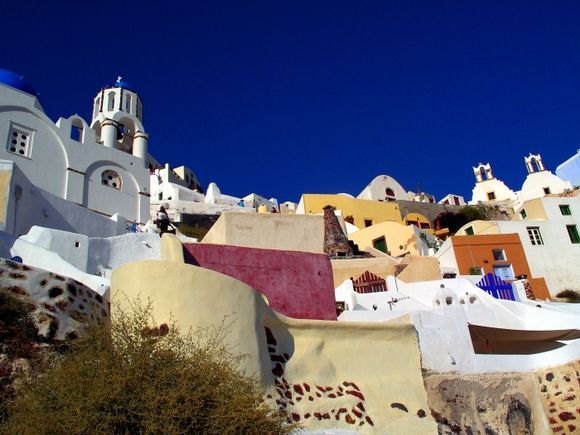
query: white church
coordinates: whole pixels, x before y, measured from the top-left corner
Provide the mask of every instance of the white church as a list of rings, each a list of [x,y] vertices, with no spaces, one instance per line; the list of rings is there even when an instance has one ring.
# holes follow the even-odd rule
[[[22,77],[10,71],[0,69],[0,136],[5,144],[0,151],[0,230],[17,236],[27,233],[34,225],[98,237],[107,237],[126,233],[128,224],[146,225],[160,205],[165,205],[173,219],[178,221],[183,213],[206,214],[220,214],[226,210],[254,212],[265,203],[267,211],[279,207],[276,198],[266,199],[254,194],[241,198],[222,194],[216,183],[210,183],[205,194],[198,179],[191,169],[185,167],[171,168],[168,164],[162,165],[148,152],[148,135],[143,124],[143,103],[135,88],[121,78],[98,91],[94,98],[90,124],[78,115],[61,118],[55,123],[46,115],[36,92]]]
[[[36,92],[19,75],[0,69],[0,136],[6,144],[0,148],[0,182],[5,200],[2,205],[2,229],[16,235],[26,233],[33,224],[91,235],[114,235],[125,232],[126,220],[143,224],[149,220],[149,163],[155,161],[148,153],[148,136],[142,124],[143,106],[139,95],[126,83],[120,80],[100,90],[94,99],[90,125],[78,115],[62,118],[55,123],[45,114]]]

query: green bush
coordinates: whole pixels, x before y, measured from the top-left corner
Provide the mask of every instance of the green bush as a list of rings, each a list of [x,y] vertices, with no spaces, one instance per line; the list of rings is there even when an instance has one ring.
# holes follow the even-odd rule
[[[241,375],[238,369],[240,358],[227,351],[223,345],[223,334],[213,329],[182,335],[174,325],[154,327],[150,308],[137,304],[132,310],[121,312],[114,320],[111,327],[102,326],[90,328],[83,336],[70,346],[69,352],[59,357],[47,372],[26,384],[9,407],[9,417],[0,430],[1,434],[28,433],[58,434],[107,433],[288,433],[296,428],[287,422],[287,417],[276,412],[263,400],[261,385],[254,379]]]

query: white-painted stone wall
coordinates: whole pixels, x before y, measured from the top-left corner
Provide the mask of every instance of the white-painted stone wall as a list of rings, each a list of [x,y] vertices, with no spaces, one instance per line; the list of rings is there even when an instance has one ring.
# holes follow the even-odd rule
[[[560,365],[577,359],[580,349],[580,340],[576,340],[559,349],[532,355],[483,355],[474,353],[467,323],[498,328],[529,330],[560,330],[580,328],[580,316],[554,309],[544,304],[540,309],[534,304],[497,300],[478,288],[469,281],[463,278],[413,283],[405,283],[389,276],[387,280],[389,291],[371,294],[355,294],[349,279],[335,290],[337,300],[344,300],[350,309],[340,314],[339,321],[367,322],[382,321],[410,313],[418,332],[423,368],[443,372],[455,371],[465,373],[532,371],[541,368]],[[395,303],[387,304],[394,299],[400,299]],[[450,305],[445,300],[450,294]]]

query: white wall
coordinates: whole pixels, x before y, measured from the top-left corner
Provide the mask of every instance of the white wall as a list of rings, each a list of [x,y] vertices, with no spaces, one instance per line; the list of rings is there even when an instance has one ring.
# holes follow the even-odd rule
[[[56,253],[64,260],[83,272],[108,277],[113,269],[128,262],[149,259],[160,259],[160,238],[157,234],[143,233],[127,233],[118,236],[106,238],[90,238],[85,235],[36,226],[31,228],[30,232],[19,239]]]
[[[404,188],[392,177],[385,175],[381,175],[374,178],[357,197],[358,199],[377,200],[385,200],[386,190],[388,188],[392,189],[395,195],[395,200],[407,200],[407,194]]]
[[[32,184],[12,161],[0,161],[0,170],[12,171],[10,183],[10,193],[6,211],[6,220],[3,230],[15,235],[26,234],[35,225],[88,235],[104,237],[118,235],[126,232],[126,220],[116,215],[110,218],[93,212],[88,209],[38,188]]]
[[[63,259],[60,255],[41,246],[36,245],[20,238],[18,239],[4,232],[0,232],[0,251],[3,257],[8,258],[15,256],[20,256],[25,264],[77,280],[106,298],[109,298],[109,291],[110,279],[90,274],[78,269],[67,261]]]
[[[495,178],[476,183],[473,189],[472,196],[472,200],[468,203],[472,204],[476,204],[480,202],[490,202],[488,195],[489,192],[494,192],[496,198],[492,201],[501,201],[510,200],[515,201],[517,197],[515,193],[505,185],[503,181],[502,181]]]
[[[545,170],[545,171],[530,173],[526,178],[518,195],[518,206],[521,206],[525,201],[537,198],[540,198],[545,196],[544,188],[549,188],[551,194],[557,194],[561,193],[566,189],[571,189],[573,185],[568,181],[564,181],[549,171]]]
[[[580,244],[572,244],[566,228],[566,224],[575,224],[580,232],[580,201],[576,200],[572,208],[572,216],[562,216],[558,207],[559,202],[565,203],[556,198],[544,198],[551,200],[544,203],[548,205],[545,209],[549,216],[549,221],[537,220],[511,221],[500,221],[496,222],[501,233],[518,233],[520,237],[532,275],[536,277],[544,277],[550,293],[553,296],[566,289],[580,290]],[[539,228],[544,245],[532,245],[528,232],[526,227],[535,227]]]
[[[342,312],[339,321],[364,322],[384,321],[411,312],[414,324],[418,332],[423,368],[443,372],[456,371],[465,373],[534,371],[541,368],[560,365],[577,359],[580,352],[580,340],[576,340],[559,349],[532,355],[482,355],[474,353],[467,323],[499,328],[531,330],[568,329],[580,328],[580,316],[574,314],[517,302],[496,300],[463,278],[406,284],[391,277],[387,277],[389,291],[371,294],[356,294],[353,289],[349,279],[335,290],[337,300],[345,300],[353,310]],[[441,304],[435,308],[434,300],[442,293],[454,295],[452,305]],[[394,297],[399,299],[402,295],[409,297],[389,307],[386,301]],[[439,289],[442,282],[446,288]],[[377,310],[373,310],[373,304],[377,306]],[[476,300],[470,302],[472,295]]]

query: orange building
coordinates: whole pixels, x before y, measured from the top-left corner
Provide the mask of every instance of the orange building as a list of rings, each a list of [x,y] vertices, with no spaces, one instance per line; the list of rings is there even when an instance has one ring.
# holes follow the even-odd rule
[[[456,262],[458,273],[461,275],[493,273],[504,281],[510,282],[520,275],[526,275],[535,297],[539,299],[549,299],[549,293],[544,277],[532,277],[530,270],[519,235],[515,234],[503,234],[460,236],[451,236],[451,246]]]

